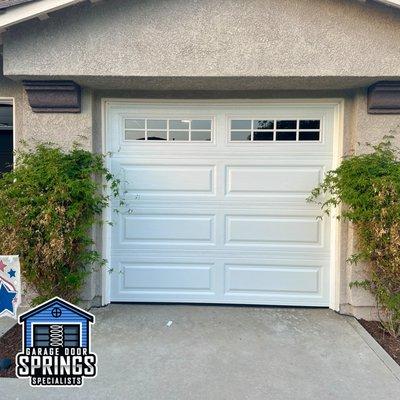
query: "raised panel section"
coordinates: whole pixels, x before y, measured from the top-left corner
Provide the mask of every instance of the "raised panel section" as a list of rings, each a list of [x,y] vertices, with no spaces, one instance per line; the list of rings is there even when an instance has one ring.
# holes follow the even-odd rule
[[[290,166],[226,166],[226,195],[272,195],[281,193],[284,194],[309,194],[310,191],[319,184],[322,174],[323,167],[315,166],[305,166],[294,165]]]
[[[209,165],[205,166],[179,165],[126,165],[122,164],[121,167],[124,173],[126,184],[126,190],[141,193],[156,195],[175,195],[179,194],[184,195],[209,194],[213,194],[214,191],[215,167]]]
[[[212,291],[212,275],[214,264],[195,264],[187,263],[183,264],[175,263],[143,263],[137,264],[122,264],[123,278],[122,290],[161,291],[172,291],[176,292],[189,291]]]
[[[225,291],[229,293],[277,293],[281,292],[304,293],[318,294],[320,291],[320,267],[316,266],[285,266],[263,265],[249,265],[225,264],[225,280],[226,284]]]
[[[159,214],[145,215],[142,214],[138,215],[122,215],[123,223],[122,238],[122,242],[128,243],[137,242],[155,242],[168,244],[172,242],[177,243],[212,243],[214,240],[214,221],[215,217],[211,215],[185,215],[179,214],[175,215],[169,214]]]
[[[226,216],[226,244],[232,244],[255,245],[265,244],[278,245],[317,245],[321,244],[321,221],[316,219],[316,217],[297,217],[275,216],[268,217],[260,215],[256,216]]]

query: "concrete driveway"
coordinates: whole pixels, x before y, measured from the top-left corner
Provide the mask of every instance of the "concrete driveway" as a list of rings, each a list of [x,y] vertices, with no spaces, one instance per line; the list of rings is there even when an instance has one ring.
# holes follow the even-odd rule
[[[362,400],[397,399],[400,395],[399,370],[390,362],[385,365],[385,355],[372,341],[369,345],[368,335],[350,319],[325,309],[305,309],[213,306],[114,304],[94,311],[97,320],[93,330],[92,348],[99,356],[99,372],[96,380],[87,380],[81,389],[36,389],[28,387],[28,382],[15,379],[0,379],[0,399],[79,399],[186,400],[285,399]],[[172,325],[168,328],[167,321],[172,321]]]

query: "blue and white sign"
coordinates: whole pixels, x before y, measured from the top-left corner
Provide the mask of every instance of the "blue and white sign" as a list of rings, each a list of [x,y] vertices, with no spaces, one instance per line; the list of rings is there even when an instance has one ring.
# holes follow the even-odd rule
[[[21,279],[19,257],[13,255],[9,256],[5,255],[1,255],[0,258],[0,317],[8,316],[17,319],[17,309],[21,302]]]
[[[97,355],[90,350],[90,339],[91,325],[95,323],[94,315],[58,297],[54,298],[19,316],[19,322],[22,326],[22,334],[23,342],[22,351],[16,356],[16,375],[20,378],[28,378],[32,387],[71,387],[82,386],[85,378],[94,378],[97,373]]]

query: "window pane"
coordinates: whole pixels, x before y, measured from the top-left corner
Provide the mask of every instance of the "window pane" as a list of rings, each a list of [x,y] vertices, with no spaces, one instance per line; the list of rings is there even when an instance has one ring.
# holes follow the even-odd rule
[[[260,131],[262,132],[254,132],[254,136],[253,140],[256,141],[256,140],[261,141],[272,141],[273,139],[273,132],[269,132],[265,131],[266,132]]]
[[[276,132],[276,140],[279,141],[295,141],[296,139],[296,132],[286,132],[282,131],[284,132]]]
[[[319,129],[320,127],[320,120],[301,120],[300,123],[299,128],[302,129]]]
[[[167,132],[165,131],[148,131],[147,134],[147,140],[167,140]]]
[[[231,140],[234,141],[246,141],[251,140],[251,132],[247,131],[232,131],[231,134]]]
[[[64,346],[69,347],[78,347],[80,343],[79,342],[79,330],[80,332],[79,326],[75,325],[65,325],[63,331]]]
[[[125,132],[125,140],[145,140],[145,132],[143,131],[138,131],[128,130],[126,131]]]
[[[251,120],[232,120],[231,123],[231,129],[251,129]]]
[[[272,120],[257,120],[253,121],[253,128],[256,129],[273,129],[274,127],[274,121]]]
[[[75,325],[64,325],[63,330],[65,335],[66,334],[74,334],[78,335],[79,333],[79,326]]]
[[[210,141],[211,139],[211,132],[209,131],[192,131],[191,134],[191,140],[194,141]]]
[[[296,129],[297,127],[297,121],[295,120],[279,120],[281,121],[277,121],[277,129]]]
[[[318,132],[308,132],[304,131],[306,132],[299,132],[299,140],[302,141],[319,141],[320,135],[320,133]]]
[[[150,129],[167,129],[167,120],[148,120],[147,123],[147,128]]]
[[[44,347],[48,347],[50,344],[50,332],[49,334],[50,327],[47,325],[42,326],[38,325],[33,327],[33,342],[34,346]]]
[[[172,129],[189,129],[189,120],[170,120],[169,123],[169,128]]]
[[[50,346],[49,341],[35,341],[34,346],[37,347],[48,347]]]
[[[144,129],[145,127],[145,119],[126,119],[125,122],[125,128],[130,129]]]
[[[77,340],[79,339],[79,335],[76,333],[70,334],[66,334],[64,331],[64,340]]]
[[[79,347],[79,340],[76,340],[72,341],[64,341],[64,346],[67,347]]]
[[[211,130],[211,120],[192,120],[191,127],[191,129],[198,129]]]
[[[49,333],[45,334],[36,334],[34,335],[35,341],[44,341],[49,340]]]
[[[35,326],[35,335],[36,333],[39,334],[48,334],[49,332],[49,326]]]
[[[188,141],[189,139],[189,132],[187,131],[170,131],[170,140],[173,141]]]

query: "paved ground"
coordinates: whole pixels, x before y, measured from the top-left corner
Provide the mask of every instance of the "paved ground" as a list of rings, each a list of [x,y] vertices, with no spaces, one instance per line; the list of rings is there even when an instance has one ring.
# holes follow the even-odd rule
[[[87,380],[82,389],[31,389],[27,382],[14,379],[0,379],[0,399],[80,399],[185,400],[286,399],[295,400],[330,399],[385,400],[398,399],[400,394],[400,382],[368,345],[346,318],[326,309],[298,309],[280,308],[165,305],[113,305],[95,311],[97,320],[94,331],[92,348],[99,356],[99,374],[95,380]],[[171,327],[167,326],[168,321],[173,321]]]
[[[0,318],[0,337],[12,327],[16,322],[16,320],[12,318],[7,316],[8,317],[4,317]]]

